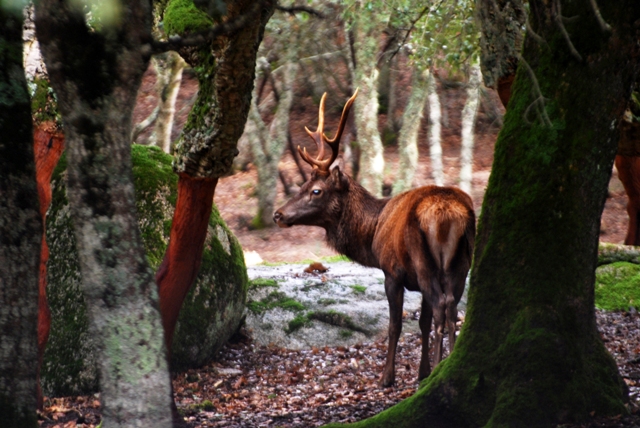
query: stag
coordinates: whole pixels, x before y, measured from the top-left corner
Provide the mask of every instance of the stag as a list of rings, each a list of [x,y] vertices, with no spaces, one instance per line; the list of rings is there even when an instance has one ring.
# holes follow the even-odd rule
[[[274,220],[281,228],[296,225],[318,226],[326,229],[326,242],[336,250],[362,265],[381,269],[385,276],[385,290],[389,305],[389,343],[386,364],[380,381],[383,386],[393,385],[395,378],[395,354],[401,330],[404,289],[422,292],[421,314],[419,323],[422,334],[422,349],[419,373],[420,381],[431,373],[429,358],[429,339],[432,317],[435,331],[434,350],[434,367],[442,360],[442,344],[445,321],[448,328],[450,351],[454,348],[458,304],[464,289],[465,280],[470,267],[475,235],[475,216],[471,198],[461,190],[453,187],[424,186],[401,194],[392,198],[377,199],[337,167],[330,169],[338,154],[339,145],[349,111],[357,95],[357,90],[344,107],[336,135],[331,140],[323,133],[325,93],[320,101],[318,126],[315,132],[305,129],[317,145],[318,154],[315,159],[298,147],[301,157],[313,167],[311,177],[288,202],[274,213]],[[331,148],[331,155],[325,159],[325,143]]]

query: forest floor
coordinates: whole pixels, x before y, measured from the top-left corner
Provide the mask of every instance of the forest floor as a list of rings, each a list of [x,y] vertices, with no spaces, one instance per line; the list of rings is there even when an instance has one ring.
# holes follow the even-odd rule
[[[421,338],[417,335],[407,333],[402,336],[398,356],[396,386],[382,389],[377,384],[386,353],[386,341],[371,342],[350,348],[339,347],[293,351],[282,348],[256,346],[248,333],[237,337],[223,348],[218,360],[200,369],[174,374],[175,398],[190,427],[313,427],[336,421],[350,422],[374,415],[414,393],[418,385],[416,379]],[[257,210],[257,199],[255,195],[256,171],[250,164],[247,169],[220,180],[215,193],[215,202],[226,222],[238,238],[244,249],[266,262],[292,262],[302,260],[318,260],[336,253],[323,243],[324,231],[318,228],[296,227],[286,229],[272,228],[252,230],[249,225]],[[564,425],[574,427],[597,427],[640,426],[640,416],[636,414],[640,381],[640,316],[636,313],[597,313],[598,327],[605,344],[614,357],[631,392],[630,416],[594,420],[585,424]],[[476,130],[472,197],[478,214],[489,177],[502,108],[495,94],[488,92],[481,105]],[[458,183],[460,143],[460,115],[465,97],[463,88],[449,84],[440,91],[444,119],[442,140],[444,169],[447,186]],[[40,427],[92,427],[99,423],[100,398],[97,394],[92,396],[47,398],[44,412],[40,414]],[[627,226],[626,196],[614,168],[601,227],[601,241],[622,244]],[[290,128],[295,145],[308,139],[304,133],[304,125],[315,126],[317,110],[308,97],[296,101]],[[185,120],[197,89],[193,76],[185,74],[177,106],[177,125],[173,132],[175,138]],[[414,185],[432,184],[430,162],[426,144],[427,120],[423,119],[420,133],[420,165]],[[147,73],[139,98],[134,120],[138,122],[148,115],[155,105],[152,73]],[[385,148],[385,184],[391,184],[397,169],[398,155],[394,146]],[[288,152],[279,166],[288,181],[300,185],[301,178]],[[288,199],[280,182],[276,207]],[[330,133],[337,123],[338,117],[328,117],[326,127]],[[381,128],[387,120],[381,115]],[[416,317],[407,313],[405,318]]]

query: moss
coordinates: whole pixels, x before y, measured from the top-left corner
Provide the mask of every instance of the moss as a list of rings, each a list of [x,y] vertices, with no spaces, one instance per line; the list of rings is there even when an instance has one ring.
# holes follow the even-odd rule
[[[97,391],[97,374],[93,340],[88,330],[87,308],[84,301],[72,222],[64,183],[66,172],[66,157],[63,155],[52,176],[52,203],[47,219],[47,239],[51,253],[48,268],[48,293],[52,316],[51,334],[45,354],[42,374],[45,391],[59,395],[71,395]],[[240,324],[244,310],[248,281],[242,250],[238,242],[226,226],[214,207],[209,223],[200,272],[183,305],[174,336],[172,363],[173,369],[203,365],[210,360]],[[156,147],[132,145],[133,171],[138,215],[144,243],[150,265],[156,269],[163,258],[168,242],[171,222],[177,196],[177,178],[171,168],[171,158]]]
[[[298,330],[303,327],[310,325],[311,321],[308,316],[304,315],[298,315],[289,322],[287,328],[285,329],[285,333],[290,334]]]
[[[351,287],[354,293],[357,294],[365,294],[367,287],[360,285],[352,285]]]
[[[630,307],[638,308],[640,301],[640,265],[624,262],[618,262],[612,264],[601,266],[596,271],[595,297],[596,307],[606,310],[629,310]]]
[[[329,306],[337,303],[339,302],[335,299],[327,298],[320,298],[317,303],[320,305],[325,306]]]
[[[43,78],[35,78],[33,82],[30,84],[32,93],[31,102],[31,109],[33,118],[35,123],[41,123],[51,121],[60,124],[61,122],[61,118],[57,106],[57,102],[53,90],[50,86],[48,80]]]
[[[168,35],[184,35],[190,33],[204,30],[213,26],[213,20],[204,12],[196,7],[192,0],[171,0],[168,4],[165,10],[163,19],[165,31]]]
[[[307,315],[310,320],[317,320],[338,327],[347,328],[351,330],[360,332],[368,336],[370,333],[369,331],[359,326],[353,321],[351,317],[345,314],[332,310],[328,311],[318,311],[312,312]]]
[[[247,308],[256,314],[263,313],[276,307],[295,312],[301,311],[305,309],[305,306],[301,303],[293,299],[282,292],[274,291],[259,301],[251,301],[247,302]]]
[[[353,335],[353,331],[351,330],[344,330],[344,329],[339,331],[339,334],[341,338],[346,339],[351,338]]]
[[[255,279],[250,281],[249,285],[249,289],[252,290],[258,289],[266,287],[273,287],[278,288],[279,286],[277,281],[272,279],[261,278],[257,278]]]

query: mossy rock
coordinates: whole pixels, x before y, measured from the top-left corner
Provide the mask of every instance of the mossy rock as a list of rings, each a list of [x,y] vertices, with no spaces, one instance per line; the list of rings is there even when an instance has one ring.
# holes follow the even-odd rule
[[[94,340],[88,328],[87,310],[81,287],[81,276],[64,180],[66,173],[66,161],[64,155],[52,177],[53,200],[47,216],[47,240],[50,250],[47,293],[52,314],[51,330],[42,368],[42,383],[46,393],[56,395],[72,395],[97,391],[98,385]],[[214,207],[209,223],[200,272],[183,305],[175,332],[171,365],[174,370],[200,366],[212,359],[220,348],[237,329],[242,319],[248,286],[248,280],[241,247]],[[155,147],[133,145],[132,157],[139,222],[150,265],[156,270],[162,260],[169,238],[172,217],[177,197],[177,177],[171,169],[172,158]]]
[[[596,271],[595,298],[596,307],[609,311],[619,310],[628,311],[630,307],[639,308],[640,302],[640,265],[623,261],[613,263],[598,267]]]

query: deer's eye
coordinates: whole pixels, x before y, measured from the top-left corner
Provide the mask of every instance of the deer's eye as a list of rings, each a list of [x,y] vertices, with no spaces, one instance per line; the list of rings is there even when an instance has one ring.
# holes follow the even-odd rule
[[[323,192],[319,189],[314,189],[313,191],[312,189],[312,194],[315,195],[319,195]]]

